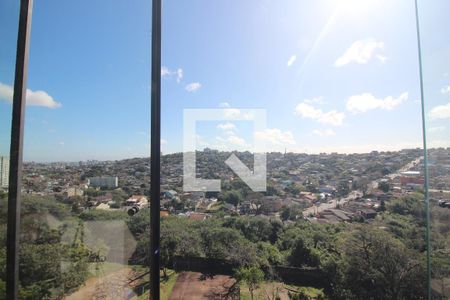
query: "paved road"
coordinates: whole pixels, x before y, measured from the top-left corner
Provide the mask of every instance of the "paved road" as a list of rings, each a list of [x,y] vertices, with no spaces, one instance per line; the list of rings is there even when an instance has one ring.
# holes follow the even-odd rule
[[[311,214],[315,215],[316,214],[323,211],[329,209],[335,209],[338,203],[342,205],[357,198],[362,196],[364,194],[360,191],[352,191],[347,197],[343,198],[339,201],[338,199],[332,199],[330,200],[326,203],[321,203],[320,205],[311,207],[308,208],[303,211],[303,216],[307,216]]]
[[[380,178],[369,183],[368,187],[368,191],[369,193],[378,188],[378,183],[383,179],[387,179],[392,180],[396,177],[400,176],[402,172],[405,172],[409,170],[418,165],[421,159],[421,157],[418,158],[410,162],[395,172],[384,176],[383,178]]]
[[[395,172],[373,181],[368,184],[368,193],[378,188],[378,184],[383,178],[387,179],[387,178],[391,180],[398,176],[403,172],[407,171],[414,167],[420,162],[421,158],[420,157],[410,162]],[[303,211],[303,216],[306,217],[312,214],[314,215],[325,210],[335,208],[337,205],[338,199],[332,199],[326,203],[322,203],[317,206],[313,206],[308,208]],[[339,204],[344,204],[363,196],[363,193],[358,190],[356,191],[352,191],[346,198],[342,198],[339,202]]]
[[[429,189],[429,192],[434,193],[450,193],[450,190],[445,190],[433,189]]]

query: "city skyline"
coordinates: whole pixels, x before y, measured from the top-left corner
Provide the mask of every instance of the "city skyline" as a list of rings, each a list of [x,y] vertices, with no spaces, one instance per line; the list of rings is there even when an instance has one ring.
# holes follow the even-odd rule
[[[268,151],[312,153],[328,152],[353,153],[422,147],[422,131],[414,7],[411,3],[386,1],[340,1],[325,0],[312,3],[308,1],[288,1],[282,7],[273,1],[252,1],[231,6],[225,1],[210,3],[195,1],[184,3],[165,1],[163,25],[162,98],[162,153],[180,152],[182,148],[182,113],[185,108],[222,108],[238,115],[243,108],[262,108],[267,110],[267,130],[259,134],[268,144]],[[116,2],[106,12],[100,3],[89,4],[90,10],[84,10],[82,3],[66,3],[48,2],[35,4],[31,42],[24,152],[24,161],[82,161],[91,159],[104,160],[149,156],[150,98],[150,6],[145,0],[131,3]],[[426,108],[428,123],[429,147],[450,146],[450,133],[448,129],[450,72],[448,52],[450,29],[426,22],[432,15],[434,19],[444,18],[449,3],[439,1],[422,9],[424,60],[430,67],[425,68]],[[201,126],[197,143],[199,150],[208,147],[223,150],[247,150],[251,142],[250,133],[244,123],[218,122]],[[13,64],[0,68],[0,118],[10,122]],[[11,45],[0,46],[0,55],[10,56],[15,47],[11,36]],[[0,152],[9,153],[8,134],[0,138]],[[1,19],[13,23],[11,15],[5,16],[0,14]],[[1,130],[6,132],[10,125],[6,121]],[[2,35],[11,28],[1,28]],[[97,22],[101,11],[103,22]],[[235,26],[226,26],[231,21]]]

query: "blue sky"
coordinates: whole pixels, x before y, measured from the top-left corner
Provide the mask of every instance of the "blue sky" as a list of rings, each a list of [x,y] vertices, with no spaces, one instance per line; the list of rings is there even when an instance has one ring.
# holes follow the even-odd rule
[[[280,1],[260,0],[237,1],[221,0],[212,1],[200,0],[181,1],[165,0],[163,17],[162,122],[163,152],[177,152],[182,150],[183,108],[223,108],[238,114],[240,109],[262,108],[267,110],[267,129],[258,135],[267,141],[267,150],[303,152],[364,152],[374,150],[393,150],[421,145],[420,97],[414,11],[413,1],[361,0]],[[35,2],[33,20],[28,88],[30,93],[26,115],[25,159],[39,161],[102,159],[114,159],[149,155],[150,99],[150,2],[145,0],[104,2],[99,0],[69,2],[52,0]],[[432,146],[450,146],[450,25],[450,2],[441,0],[421,6],[429,141]],[[14,34],[13,27],[17,12],[16,1],[5,0],[0,3],[0,21],[9,26],[0,26],[0,36],[8,43],[1,44],[0,91],[0,151],[7,149],[10,103],[7,98],[13,80]],[[197,147],[246,150],[252,142],[252,133],[248,122],[204,122],[198,125]]]

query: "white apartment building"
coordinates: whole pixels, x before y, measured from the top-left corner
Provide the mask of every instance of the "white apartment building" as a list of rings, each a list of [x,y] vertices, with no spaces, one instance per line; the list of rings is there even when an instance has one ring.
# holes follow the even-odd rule
[[[1,187],[5,188],[9,186],[9,157],[5,156],[0,156],[0,187]]]
[[[91,187],[115,188],[119,187],[118,186],[118,177],[91,177],[93,178],[88,178],[88,185]]]

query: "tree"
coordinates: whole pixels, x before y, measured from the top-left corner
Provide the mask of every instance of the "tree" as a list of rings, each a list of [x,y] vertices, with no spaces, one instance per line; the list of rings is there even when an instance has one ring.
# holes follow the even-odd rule
[[[176,253],[176,251],[180,242],[180,241],[179,237],[175,234],[171,234],[170,232],[163,232],[161,235],[161,243],[160,247],[161,251],[161,262],[163,269],[163,275],[166,280],[168,278],[167,273],[167,267],[168,267],[173,263],[173,259]]]
[[[386,211],[386,205],[384,200],[381,200],[380,203],[379,211],[384,212],[382,211]]]
[[[207,191],[205,193],[205,197],[208,198],[218,198],[219,194],[219,192],[215,192]]]
[[[257,264],[256,247],[242,236],[240,232],[235,229],[229,228],[204,226],[206,227],[201,229],[201,235],[203,250],[207,258],[210,258],[226,260],[243,267]]]
[[[318,253],[314,249],[307,246],[303,238],[299,237],[295,242],[292,249],[290,256],[289,255],[288,260],[291,265],[296,267],[311,266],[315,267],[319,265],[320,259]]]
[[[301,212],[297,207],[291,206],[286,206],[282,208],[282,210],[280,216],[283,221],[291,220],[295,220],[296,218]]]
[[[143,234],[149,231],[150,223],[150,212],[149,208],[144,208],[127,220],[127,225],[129,229],[135,238],[138,238]]]
[[[283,261],[283,257],[277,247],[267,242],[259,242],[257,245],[257,253],[262,265],[266,265],[264,266],[268,268],[275,265],[280,265]]]
[[[301,187],[298,185],[294,183],[293,183],[289,185],[285,188],[285,192],[286,191],[294,195],[298,195],[301,191]]]
[[[386,181],[380,181],[378,184],[378,189],[386,193],[389,192],[390,188],[390,186],[388,182]]]
[[[358,226],[353,230],[344,234],[342,239],[339,244],[339,249],[342,254],[342,258],[338,265],[341,273],[341,276],[336,276],[337,280],[342,280],[343,287],[352,293],[352,298],[361,299],[425,299],[426,286],[425,288],[426,281],[423,260],[415,253],[411,251],[400,241],[394,238],[387,232],[371,225]]]
[[[425,217],[425,212],[423,202],[422,202],[424,198],[423,194],[415,193],[401,198],[392,200],[388,205],[387,208],[390,212],[402,215],[411,215],[423,221]]]
[[[314,193],[318,192],[318,185],[316,183],[308,182],[306,185],[306,190],[309,192]]]
[[[71,292],[77,289],[87,279],[89,272],[88,267],[89,251],[82,246],[73,247],[68,245],[58,244],[22,244],[20,250],[20,257],[19,268],[21,288],[21,299],[45,299],[50,296],[53,290],[58,289],[57,293],[63,295]],[[66,268],[61,268],[61,262],[67,262]]]
[[[267,196],[274,196],[278,195],[278,192],[276,188],[272,185],[268,184],[267,186],[266,193]]]
[[[383,176],[387,175],[391,173],[391,170],[389,168],[385,167],[381,170],[381,172]]]
[[[365,196],[367,192],[369,183],[369,180],[366,178],[359,178],[359,179],[352,181],[352,189],[355,190],[360,190],[363,194],[363,196]]]
[[[349,182],[347,180],[343,180],[339,182],[337,188],[338,195],[342,196],[343,197],[347,195],[350,191],[349,186]]]
[[[245,238],[253,242],[266,241],[273,243],[275,242],[277,238],[282,226],[281,222],[274,220],[269,220],[265,218],[257,216],[259,217],[250,217],[228,218],[223,224],[224,227],[229,227],[237,229],[241,231]]]
[[[241,202],[242,198],[242,196],[240,192],[236,191],[229,191],[225,193],[222,200],[235,206],[236,206]]]
[[[128,196],[123,190],[117,189],[112,192],[112,199],[115,203],[116,204],[120,206],[118,207],[122,206],[125,201],[128,197]]]
[[[250,266],[252,267],[244,268],[239,268],[235,273],[235,278],[236,278],[238,282],[242,282],[246,283],[252,300],[254,299],[254,291],[258,288],[260,284],[264,279],[264,273],[258,268],[254,266]]]

